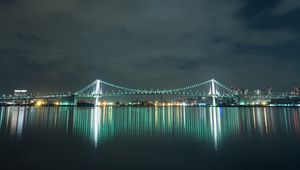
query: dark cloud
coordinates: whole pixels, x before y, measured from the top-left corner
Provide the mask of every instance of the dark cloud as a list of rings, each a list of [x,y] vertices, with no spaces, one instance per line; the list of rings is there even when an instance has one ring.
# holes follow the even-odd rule
[[[297,11],[299,8],[288,8],[285,1],[275,1],[269,4],[258,1],[226,0],[168,0],[164,1],[154,0],[58,0],[49,1],[45,0],[10,1],[0,0],[0,62],[1,80],[1,92],[8,92],[20,86],[30,89],[49,90],[75,90],[99,77],[103,80],[126,86],[146,88],[157,87],[178,87],[192,83],[204,81],[211,78],[215,78],[229,85],[250,88],[257,88],[270,83],[279,89],[286,89],[295,84],[294,78],[299,72],[298,48],[299,30],[289,22],[279,25],[275,25],[271,23],[274,19],[283,17],[288,11]],[[293,1],[294,6],[300,4]]]
[[[273,12],[273,14],[278,15],[280,15],[292,12],[300,9],[300,4],[298,0],[280,0],[279,4],[276,6]]]
[[[26,41],[32,41],[30,42],[34,41],[38,43],[42,43],[43,41],[42,39],[34,35],[26,35],[20,32],[17,31],[13,33],[15,34],[15,35],[18,39]]]

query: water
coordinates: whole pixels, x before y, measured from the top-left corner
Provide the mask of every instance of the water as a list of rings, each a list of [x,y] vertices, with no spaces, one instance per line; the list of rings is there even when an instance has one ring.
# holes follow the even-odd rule
[[[120,169],[265,169],[300,169],[300,108],[288,108],[281,107],[263,108],[247,107],[243,108],[233,107],[218,108],[200,107],[107,107],[89,108],[67,107],[0,107],[0,169],[7,169]]]

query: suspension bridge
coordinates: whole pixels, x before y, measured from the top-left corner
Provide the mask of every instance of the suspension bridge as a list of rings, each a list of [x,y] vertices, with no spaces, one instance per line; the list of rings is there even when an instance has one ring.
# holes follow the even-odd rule
[[[213,101],[212,102],[213,105],[216,105],[216,98],[229,98],[235,96],[235,91],[213,79],[200,83],[180,88],[172,89],[136,89],[124,87],[108,83],[104,81],[98,79],[93,82],[87,86],[76,92],[74,94],[76,98],[95,98],[95,103],[98,103],[99,99],[103,97],[115,97],[133,95],[144,95],[148,96],[153,95],[161,95],[165,96],[169,95],[174,96],[179,96],[200,97],[211,97]]]
[[[217,105],[216,100],[221,98],[231,98],[235,96],[235,91],[226,86],[219,82],[213,79],[200,83],[180,88],[168,89],[137,89],[119,86],[98,79],[79,90],[74,93],[66,94],[49,95],[29,96],[22,96],[17,97],[13,96],[9,97],[1,97],[0,100],[11,100],[34,99],[49,99],[49,100],[57,98],[70,98],[70,97],[74,98],[74,103],[76,104],[78,100],[83,99],[93,99],[96,106],[101,98],[110,97],[118,97],[134,95],[134,96],[138,95],[145,96],[174,96],[197,97],[204,97],[212,99],[212,105]]]

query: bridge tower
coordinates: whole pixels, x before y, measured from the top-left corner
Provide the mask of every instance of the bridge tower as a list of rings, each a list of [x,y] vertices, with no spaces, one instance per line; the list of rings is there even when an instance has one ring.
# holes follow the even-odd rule
[[[98,78],[96,81],[96,87],[94,93],[93,93],[95,97],[95,104],[93,105],[98,106],[99,104],[99,99],[102,94],[102,91],[101,82]]]
[[[217,81],[213,79],[211,80],[210,81],[210,87],[211,85],[210,90],[210,94],[212,98],[213,102],[212,106],[216,106],[216,100],[218,92],[217,92],[215,84],[216,82]]]

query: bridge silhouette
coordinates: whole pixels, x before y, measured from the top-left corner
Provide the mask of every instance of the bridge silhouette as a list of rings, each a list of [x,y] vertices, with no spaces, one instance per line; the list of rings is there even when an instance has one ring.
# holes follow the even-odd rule
[[[235,97],[235,91],[224,85],[214,79],[209,80],[204,82],[188,86],[180,88],[172,89],[137,89],[124,87],[108,83],[104,81],[98,79],[93,82],[80,90],[74,93],[76,98],[95,98],[96,105],[99,102],[99,98],[104,97],[114,97],[132,95],[170,95],[179,96],[202,97],[212,97],[212,105],[216,105],[216,98]]]

